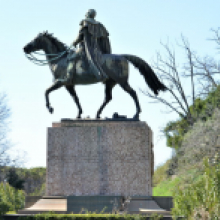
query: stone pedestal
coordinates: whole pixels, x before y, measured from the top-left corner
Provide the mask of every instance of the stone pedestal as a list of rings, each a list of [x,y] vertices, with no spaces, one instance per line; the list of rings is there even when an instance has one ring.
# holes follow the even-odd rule
[[[152,145],[152,132],[148,125],[144,122],[130,121],[113,121],[97,120],[93,121],[87,120],[76,120],[74,121],[68,121],[57,123],[53,123],[53,127],[48,129],[47,162],[46,196],[92,196],[96,195],[111,196],[152,196],[152,181],[151,168],[152,153],[151,149]]]

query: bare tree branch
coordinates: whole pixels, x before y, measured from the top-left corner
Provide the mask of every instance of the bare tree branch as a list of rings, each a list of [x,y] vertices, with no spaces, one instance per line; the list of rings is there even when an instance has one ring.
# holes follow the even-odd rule
[[[195,91],[194,78],[193,80],[194,74],[194,68],[193,57],[193,53],[188,42],[182,34],[181,38],[182,36],[182,41],[184,45],[184,49],[185,49],[187,54],[188,62],[189,67],[185,67],[187,71],[188,69],[189,68],[189,69],[191,80],[192,96],[193,112],[194,110],[195,95]]]
[[[209,40],[213,40],[217,45],[217,49],[220,50],[220,35],[219,31],[220,33],[220,28],[216,29],[211,29],[211,30],[214,34],[214,38],[213,38]]]
[[[167,83],[165,83],[171,96],[171,100],[169,101],[161,97],[156,96],[152,95],[148,92],[143,92],[145,95],[157,101],[158,102],[162,103],[169,107],[171,110],[175,112],[181,117],[187,118],[191,124],[193,123],[191,114],[190,109],[190,105],[187,99],[187,95],[184,90],[180,77],[180,69],[177,64],[176,58],[175,51],[170,49],[169,45],[161,43],[166,52],[166,56],[165,58],[159,53],[157,53],[157,60],[152,65],[162,82],[163,81]],[[188,56],[191,60],[191,64],[192,63],[191,54],[189,49],[188,52]],[[191,71],[190,72],[193,76],[193,72],[191,67]],[[194,87],[194,83],[192,79],[192,84]],[[195,96],[194,94],[193,100],[195,100]],[[186,46],[186,42],[184,41],[184,42]]]
[[[152,66],[161,80],[165,83],[171,96],[171,101],[164,98],[152,95],[148,92],[144,92],[145,95],[158,102],[162,103],[182,117],[186,118],[188,122],[192,125],[196,119],[192,114],[194,114],[195,102],[196,98],[204,97],[214,88],[218,87],[218,82],[215,77],[220,75],[220,66],[213,58],[209,57],[199,58],[196,54],[190,47],[188,40],[182,35],[181,38],[181,44],[178,44],[179,47],[185,51],[186,61],[180,68],[177,63],[175,52],[168,44],[161,43],[165,51],[165,55],[162,56],[162,54],[158,52],[157,53],[156,61],[154,61]],[[187,90],[183,87],[182,80],[179,76],[183,76],[185,78],[190,77],[190,82],[191,90],[190,94],[185,93]],[[220,45],[220,33],[219,35],[220,28],[219,30],[214,31],[215,35],[215,40],[218,45]],[[192,111],[190,110],[190,106],[192,106]]]
[[[21,155],[23,156],[18,156],[17,154],[16,158],[12,158],[10,154],[10,150],[12,146],[12,145],[8,139],[7,137],[8,127],[8,120],[10,116],[10,110],[7,105],[7,96],[4,94],[0,94],[0,174],[2,174],[4,169],[8,166],[18,166],[22,165],[25,161],[25,154]],[[4,176],[0,175],[0,182],[4,180]]]

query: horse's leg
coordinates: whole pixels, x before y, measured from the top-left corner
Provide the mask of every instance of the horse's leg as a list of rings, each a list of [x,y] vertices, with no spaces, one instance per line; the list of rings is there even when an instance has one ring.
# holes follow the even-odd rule
[[[135,103],[136,107],[136,113],[133,118],[135,119],[139,119],[139,115],[141,111],[141,110],[138,98],[135,91],[131,88],[127,81],[119,85],[127,92],[128,92],[133,99]]]
[[[67,85],[65,86],[67,90],[70,94],[74,100],[78,108],[78,113],[77,118],[81,118],[82,110],[78,97],[74,88],[73,85]]]
[[[104,108],[112,99],[112,90],[116,83],[114,80],[110,79],[106,81],[105,86],[105,98],[103,103],[99,109],[97,113],[96,118],[100,118],[100,115]]]
[[[49,93],[63,86],[64,85],[60,82],[56,81],[53,85],[46,90],[45,94],[46,102],[46,106],[51,114],[52,112],[53,114],[53,109],[50,105],[49,98]]]

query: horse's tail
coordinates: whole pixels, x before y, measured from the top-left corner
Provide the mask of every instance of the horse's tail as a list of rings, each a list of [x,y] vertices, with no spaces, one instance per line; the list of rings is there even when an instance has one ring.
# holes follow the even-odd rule
[[[121,55],[129,61],[137,68],[138,68],[139,72],[144,76],[145,81],[150,88],[154,93],[156,95],[158,95],[158,93],[161,89],[161,91],[166,91],[167,89],[167,88],[164,84],[160,82],[158,78],[152,69],[145,61],[138,57],[131,55]]]

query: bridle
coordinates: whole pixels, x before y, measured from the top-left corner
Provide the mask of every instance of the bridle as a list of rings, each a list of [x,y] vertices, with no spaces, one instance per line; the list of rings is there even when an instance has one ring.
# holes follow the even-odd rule
[[[44,54],[34,51],[36,52],[30,52],[29,54],[25,53],[26,57],[32,62],[37,65],[42,66],[47,65],[52,61],[58,60],[60,58],[71,51],[75,51],[76,50],[72,47],[68,47],[67,49],[62,52],[61,52],[54,54],[48,54],[44,53]],[[32,53],[42,56],[46,56],[45,55],[50,57],[51,56],[56,56],[54,57],[53,58],[44,60],[36,58]],[[34,41],[34,45],[36,44]]]
[[[37,52],[31,52],[31,53],[27,54],[25,52],[26,57],[32,62],[37,65],[38,65],[42,66],[47,65],[52,61],[58,60],[60,58],[67,53],[69,53],[70,49],[69,47],[68,49],[62,52],[54,54],[44,54]],[[55,57],[50,59],[44,60],[39,59],[37,58],[32,54],[30,54],[33,53],[39,55],[43,56],[47,55],[45,56],[57,56]]]

